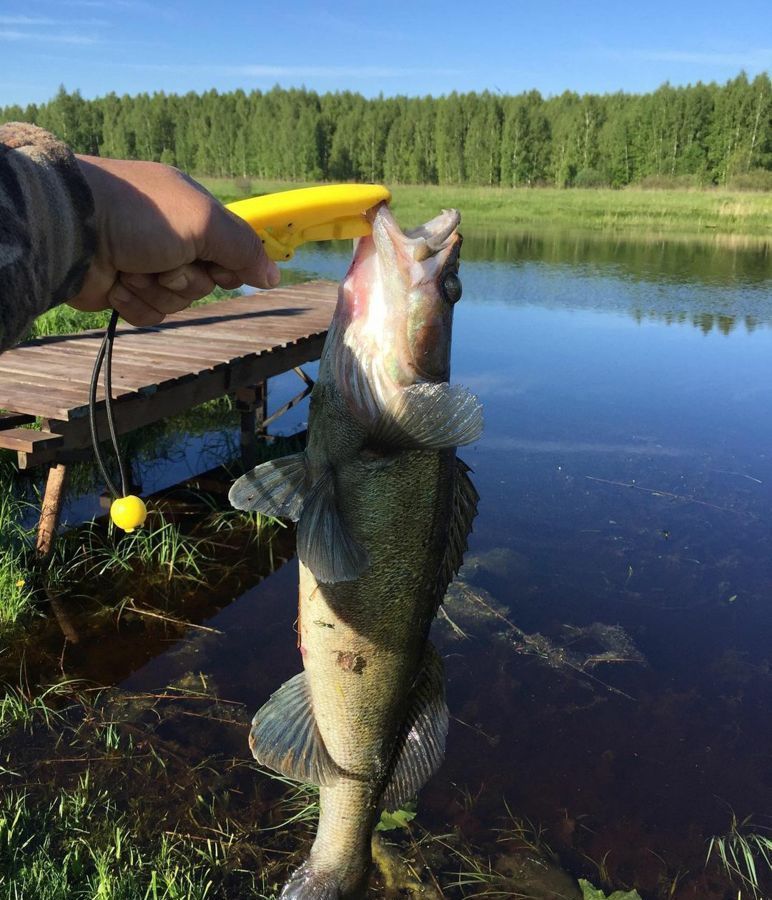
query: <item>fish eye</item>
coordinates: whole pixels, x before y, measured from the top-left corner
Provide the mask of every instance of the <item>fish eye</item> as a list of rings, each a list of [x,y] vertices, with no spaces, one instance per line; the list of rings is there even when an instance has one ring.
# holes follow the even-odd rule
[[[449,302],[454,304],[462,297],[462,286],[459,278],[455,271],[449,271],[442,277],[441,287],[444,298]]]

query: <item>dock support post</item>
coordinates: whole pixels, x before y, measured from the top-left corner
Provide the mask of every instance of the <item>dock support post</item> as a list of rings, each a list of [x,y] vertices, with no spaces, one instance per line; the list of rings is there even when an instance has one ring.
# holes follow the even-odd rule
[[[267,382],[263,381],[256,385],[237,389],[236,394],[236,407],[240,414],[240,445],[242,466],[247,470],[255,466],[257,459],[257,438],[265,433],[264,424],[267,418]]]
[[[50,557],[53,547],[66,488],[68,469],[66,464],[60,463],[50,467],[47,478],[45,491],[42,503],[39,523],[37,532],[36,551],[38,558],[44,561]]]

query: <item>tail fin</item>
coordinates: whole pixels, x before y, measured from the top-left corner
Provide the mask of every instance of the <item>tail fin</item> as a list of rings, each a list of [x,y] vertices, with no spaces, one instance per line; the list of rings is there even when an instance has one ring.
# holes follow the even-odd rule
[[[294,873],[283,889],[280,895],[280,900],[340,900],[343,896],[338,882],[333,875],[322,873],[318,873],[313,870],[310,864],[306,862]]]

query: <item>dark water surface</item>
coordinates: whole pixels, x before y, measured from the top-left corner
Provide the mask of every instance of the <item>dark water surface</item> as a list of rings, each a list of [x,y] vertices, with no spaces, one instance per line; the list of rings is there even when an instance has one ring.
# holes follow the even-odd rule
[[[486,429],[481,442],[459,453],[472,467],[482,501],[461,581],[446,610],[466,639],[441,620],[435,634],[446,660],[452,723],[445,766],[420,796],[421,823],[438,833],[460,827],[468,840],[492,849],[506,809],[546,828],[546,840],[573,872],[616,885],[637,886],[645,898],[664,895],[680,870],[672,897],[725,897],[702,872],[708,837],[728,831],[733,813],[762,827],[772,825],[772,414],[772,306],[769,253],[758,247],[481,235],[466,238],[462,268],[464,295],[455,319],[453,379],[476,391],[485,406]],[[255,708],[300,667],[294,628],[298,574],[293,561],[206,622],[223,634],[192,637],[133,673],[126,687],[157,690],[189,670],[207,672],[223,696]],[[334,248],[300,253],[297,274],[339,278],[347,267],[349,252]],[[307,414],[304,406],[281,427],[291,431]]]

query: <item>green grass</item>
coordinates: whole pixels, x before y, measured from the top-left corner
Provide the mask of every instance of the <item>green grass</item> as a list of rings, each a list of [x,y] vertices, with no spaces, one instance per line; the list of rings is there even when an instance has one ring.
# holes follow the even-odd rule
[[[392,189],[394,210],[401,222],[409,226],[425,221],[444,207],[456,207],[461,211],[463,224],[468,228],[521,231],[533,229],[544,230],[592,231],[618,234],[707,236],[720,235],[740,235],[772,239],[772,193],[702,189],[685,190],[605,189],[509,189],[461,186],[395,185]],[[306,184],[276,181],[200,178],[201,182],[224,203],[247,196],[300,187]]]
[[[27,340],[35,338],[74,333],[97,328],[106,328],[110,317],[110,310],[95,312],[82,312],[66,304],[60,304],[34,320],[25,338]],[[194,306],[206,305],[234,295],[239,292],[227,290],[217,287],[212,293],[194,303]]]
[[[713,858],[727,873],[732,881],[737,884],[741,892],[746,891],[753,900],[764,900],[759,881],[759,872],[772,873],[772,835],[753,830],[749,816],[739,823],[733,812],[729,830],[725,835],[715,836],[710,839],[706,858],[706,865]]]
[[[17,469],[8,456],[3,455],[0,477],[0,637],[10,628],[28,617],[34,608],[35,587],[31,564],[32,532],[21,523],[30,505],[23,496],[21,487],[16,480]]]

